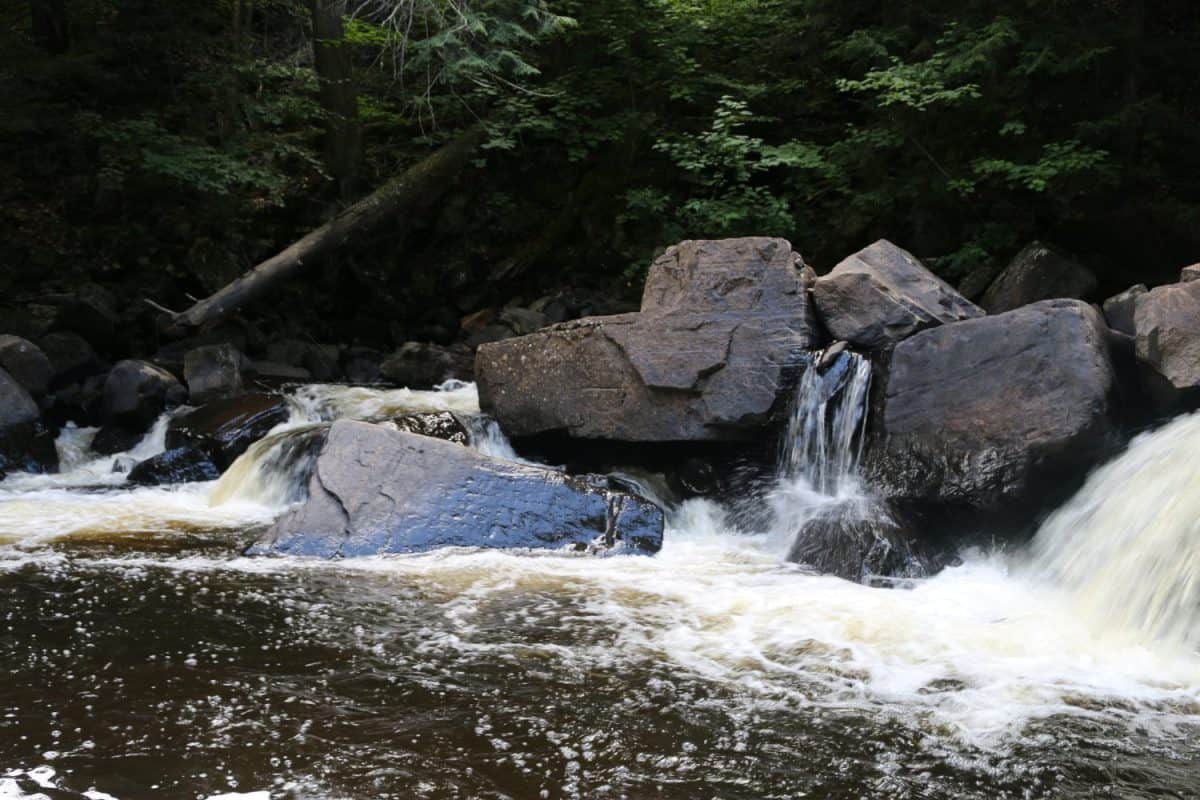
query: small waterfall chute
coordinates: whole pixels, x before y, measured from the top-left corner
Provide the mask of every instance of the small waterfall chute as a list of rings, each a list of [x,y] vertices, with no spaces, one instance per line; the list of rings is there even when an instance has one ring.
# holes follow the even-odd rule
[[[815,353],[799,384],[779,458],[777,483],[769,496],[774,530],[788,540],[787,560],[809,565],[820,571],[863,582],[875,582],[886,577],[916,578],[927,573],[924,564],[910,549],[901,529],[885,506],[865,489],[857,471],[864,447],[872,368],[868,358],[843,348]]]

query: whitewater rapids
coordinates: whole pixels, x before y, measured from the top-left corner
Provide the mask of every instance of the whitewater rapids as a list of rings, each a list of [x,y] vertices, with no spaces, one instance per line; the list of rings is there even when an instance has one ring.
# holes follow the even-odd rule
[[[1138,769],[1200,762],[1200,658],[1195,651],[1199,416],[1179,420],[1134,442],[1127,453],[1099,471],[1024,551],[966,553],[962,565],[893,591],[813,574],[786,561],[789,531],[739,531],[715,503],[692,499],[670,512],[663,551],[653,558],[446,549],[421,555],[322,562],[287,558],[251,559],[236,555],[280,510],[287,480],[260,471],[271,445],[254,450],[218,482],[125,490],[101,466],[79,459],[61,476],[18,477],[0,484],[0,587],[8,582],[10,631],[21,610],[65,616],[71,626],[34,653],[27,669],[104,698],[107,685],[87,678],[91,650],[115,634],[64,600],[24,595],[20,579],[32,576],[61,595],[95,595],[156,615],[129,593],[166,598],[172,620],[191,620],[198,643],[120,638],[157,664],[261,647],[280,662],[236,658],[236,674],[211,659],[217,686],[186,686],[179,700],[146,691],[153,713],[192,719],[197,766],[176,779],[199,798],[224,791],[295,790],[297,797],[346,797],[372,784],[338,778],[347,757],[386,785],[407,787],[385,797],[453,796],[432,772],[410,783],[386,783],[387,763],[423,754],[418,725],[357,686],[333,690],[333,675],[362,666],[355,680],[383,686],[414,684],[422,714],[461,705],[457,747],[505,777],[463,773],[457,796],[638,797],[659,785],[658,795],[680,797],[715,781],[731,796],[837,796],[832,779],[802,762],[770,779],[750,769],[796,741],[872,796],[1051,796],[1056,782],[1069,788],[1071,763],[1042,750],[1067,752],[1099,737],[1138,753]],[[99,736],[89,715],[53,708],[72,724],[29,725],[27,712],[45,703],[11,690],[26,674],[9,665],[4,710],[26,720],[27,742],[0,744],[0,773],[74,764],[89,788],[128,800],[101,770],[86,768]],[[413,407],[478,412],[473,386],[387,396],[316,388],[295,399],[296,411],[274,435],[286,437],[339,415],[376,420]],[[315,746],[308,738],[320,707],[392,721],[362,741],[331,718]],[[133,731],[108,736],[107,753],[149,752],[174,741],[164,732]],[[710,717],[714,738],[637,731],[639,718],[675,731],[689,712]],[[253,752],[267,730],[283,730],[260,766],[236,766],[240,749]],[[282,680],[312,708],[285,705],[264,688]],[[632,743],[603,750],[605,728],[629,726]],[[214,614],[236,627],[235,647],[207,629]],[[229,544],[216,550],[169,546],[198,537]],[[617,718],[585,723],[591,697]],[[313,685],[303,677],[314,662],[331,665]],[[475,445],[501,453],[506,444],[483,436]]]

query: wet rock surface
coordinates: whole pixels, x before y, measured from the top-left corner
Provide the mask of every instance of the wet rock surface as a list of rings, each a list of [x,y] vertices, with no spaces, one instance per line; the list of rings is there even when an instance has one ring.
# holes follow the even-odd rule
[[[461,445],[469,445],[471,440],[470,430],[459,417],[450,412],[429,412],[408,414],[394,418],[391,424],[399,431],[435,438]]]
[[[330,558],[423,551],[441,547],[619,549],[624,552],[653,553],[662,545],[663,513],[656,505],[635,495],[611,489],[603,477],[570,477],[555,471],[491,458],[452,443],[359,422],[337,421],[330,430],[309,480],[309,499],[284,515],[249,552],[253,554],[279,553]]]
[[[215,480],[220,476],[220,471],[207,454],[197,448],[181,447],[168,450],[138,463],[129,470],[127,482],[133,485],[149,486]]]
[[[734,440],[758,437],[779,415],[807,350],[821,339],[801,274],[799,257],[783,239],[749,238],[714,241],[687,241],[668,249],[651,267],[640,312],[582,319],[557,325],[527,336],[480,346],[475,364],[482,408],[496,415],[507,434],[521,437],[557,431],[578,438],[672,442]]]
[[[220,468],[226,468],[254,442],[262,438],[270,430],[288,419],[290,411],[287,402],[282,396],[265,394],[249,394],[238,397],[216,400],[171,420],[167,431],[166,444],[168,448],[191,447],[205,452]]]
[[[1053,300],[1036,303],[1011,312],[924,331],[898,345],[892,357],[881,408],[874,409],[865,464],[868,483],[888,498],[905,503],[932,504],[979,509],[1019,508],[1050,490],[1070,486],[1071,478],[1095,463],[1106,451],[1114,430],[1116,380],[1108,351],[1107,328],[1095,308],[1075,300]]]
[[[960,295],[949,285],[928,270],[910,253],[886,240],[880,240],[839,263],[830,273],[817,279],[813,288],[813,297],[818,315],[832,336],[861,348],[872,349],[887,347],[921,330],[943,324],[983,316],[983,311]]]

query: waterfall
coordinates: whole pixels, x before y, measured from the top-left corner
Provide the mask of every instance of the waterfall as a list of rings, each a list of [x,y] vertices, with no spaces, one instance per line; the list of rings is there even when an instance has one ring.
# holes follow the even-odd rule
[[[859,479],[858,468],[864,443],[872,368],[869,359],[847,350],[831,350],[815,353],[798,386],[787,430],[782,441],[775,486],[768,498],[773,519],[772,530],[788,543],[787,559],[852,580],[874,583],[926,575],[927,567],[912,550],[884,504],[870,494]]]
[[[871,375],[871,364],[864,356],[843,350],[827,360],[823,353],[817,353],[801,378],[781,451],[778,473],[783,480],[804,479],[812,489],[826,496],[855,491],[856,472],[861,453]]]
[[[1200,648],[1200,457],[1200,413],[1192,413],[1135,439],[1124,453],[1093,473],[1076,496],[1047,519],[1033,541],[1028,568],[1036,577],[1065,588],[1072,602],[1101,630],[1189,650]]]

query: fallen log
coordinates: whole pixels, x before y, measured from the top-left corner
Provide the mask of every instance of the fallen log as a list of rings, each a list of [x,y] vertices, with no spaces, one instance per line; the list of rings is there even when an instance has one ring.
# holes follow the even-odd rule
[[[485,137],[483,126],[475,126],[359,201],[349,206],[328,222],[314,230],[208,297],[199,301],[184,311],[169,314],[163,318],[162,330],[169,335],[182,336],[192,330],[219,320],[259,299],[306,267],[348,244],[352,238],[360,238],[375,228],[431,206],[441,197],[455,176],[467,163]]]

